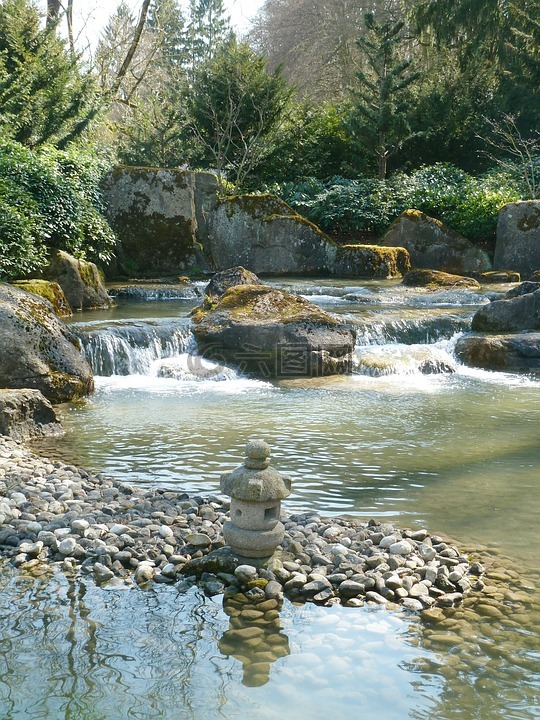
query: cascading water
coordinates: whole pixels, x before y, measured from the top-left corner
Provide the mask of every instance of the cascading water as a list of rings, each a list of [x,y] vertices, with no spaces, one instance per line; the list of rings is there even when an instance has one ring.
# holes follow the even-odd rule
[[[58,443],[69,462],[101,470],[122,481],[207,496],[219,492],[220,473],[237,465],[249,437],[261,437],[271,442],[275,466],[293,477],[293,491],[285,509],[305,508],[326,518],[337,515],[379,520],[415,530],[423,528],[456,538],[456,545],[473,553],[479,543],[490,547],[501,588],[507,595],[508,615],[476,614],[470,605],[441,623],[380,608],[322,608],[286,604],[280,618],[290,639],[291,655],[274,663],[267,686],[244,688],[240,663],[219,653],[219,639],[230,626],[218,603],[193,588],[189,595],[175,585],[131,592],[97,588],[85,572],[73,587],[57,572],[51,589],[29,569],[2,586],[0,614],[7,636],[18,640],[4,645],[0,698],[1,717],[56,717],[65,708],[90,718],[118,707],[118,719],[142,714],[148,706],[157,717],[176,718],[181,707],[194,720],[243,718],[246,707],[255,707],[262,720],[274,720],[288,713],[315,718],[356,717],[359,707],[390,720],[417,717],[445,720],[485,720],[497,717],[538,719],[538,545],[540,382],[532,377],[465,368],[454,360],[453,345],[456,335],[467,330],[475,308],[488,301],[493,291],[431,293],[402,287],[394,281],[357,283],[330,280],[290,282],[287,288],[355,324],[359,332],[352,375],[268,382],[248,380],[199,358],[189,331],[189,302],[121,303],[106,316],[117,319],[76,325],[96,375],[96,392],[89,400],[62,407],[66,435]],[[58,594],[66,598],[64,617],[57,608]]]
[[[126,321],[104,328],[92,329],[87,326],[80,326],[75,329],[81,341],[84,354],[90,364],[95,375],[101,376],[149,374],[155,361],[183,354],[194,345],[194,340],[186,319],[176,320],[167,319],[132,322]]]

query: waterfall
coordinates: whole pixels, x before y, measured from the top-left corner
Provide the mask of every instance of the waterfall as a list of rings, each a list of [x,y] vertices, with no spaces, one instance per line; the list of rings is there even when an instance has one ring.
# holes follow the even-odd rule
[[[376,317],[371,320],[364,318],[356,324],[357,335],[356,348],[374,345],[386,345],[391,343],[410,344],[431,344],[454,336],[454,335],[470,330],[471,320],[469,315],[461,315],[444,314],[427,316],[421,315],[413,318],[397,317],[381,318],[381,313],[377,313]]]
[[[163,320],[131,321],[118,323],[104,328],[85,330],[81,328],[74,328],[81,341],[84,355],[90,364],[95,375],[99,376],[128,375],[140,374],[145,375],[151,374],[153,362],[165,358],[169,358],[181,355],[194,346],[193,336],[186,320],[169,319]]]

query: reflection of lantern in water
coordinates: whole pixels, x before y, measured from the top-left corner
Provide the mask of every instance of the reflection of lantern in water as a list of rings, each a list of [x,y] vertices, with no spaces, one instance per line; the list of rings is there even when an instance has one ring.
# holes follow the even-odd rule
[[[269,557],[284,538],[284,525],[279,521],[281,501],[291,493],[291,483],[290,478],[283,476],[269,465],[270,448],[266,442],[259,440],[247,442],[245,463],[229,473],[224,473],[221,477],[221,491],[231,496],[230,519],[223,525],[223,535],[226,542],[236,554],[247,557]]]
[[[279,612],[282,602],[275,599],[268,599],[262,590],[255,588],[245,594],[241,593],[224,599],[224,611],[229,617],[230,628],[223,635],[218,644],[220,651],[239,660],[243,665],[243,684],[252,687],[264,685],[269,679],[271,664],[281,657],[289,656],[290,652],[288,637],[281,632],[281,623]]]

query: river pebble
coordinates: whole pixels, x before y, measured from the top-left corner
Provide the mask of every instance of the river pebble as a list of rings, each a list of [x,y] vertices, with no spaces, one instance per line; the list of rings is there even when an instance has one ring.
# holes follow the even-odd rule
[[[221,529],[228,516],[230,501],[220,496],[203,497],[174,491],[133,485],[35,455],[24,446],[2,436],[0,444],[0,552],[18,567],[56,564],[65,571],[76,570],[93,574],[96,582],[174,583],[187,588],[197,580],[208,595],[225,593],[225,597],[243,596],[242,617],[263,618],[269,624],[278,616],[276,608],[285,595],[297,602],[311,601],[327,606],[336,602],[355,608],[369,602],[419,613],[436,621],[440,609],[456,608],[469,594],[483,591],[482,568],[441,537],[429,535],[426,530],[400,530],[387,523],[371,520],[366,524],[342,518],[325,519],[314,512],[281,514],[286,530],[282,545],[269,562],[255,561],[247,563],[225,547]],[[479,613],[494,618],[498,616],[486,600]]]

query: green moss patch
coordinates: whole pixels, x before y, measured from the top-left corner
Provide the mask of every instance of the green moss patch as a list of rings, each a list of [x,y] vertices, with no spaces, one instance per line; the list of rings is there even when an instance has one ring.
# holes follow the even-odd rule
[[[61,317],[72,315],[71,309],[62,289],[58,283],[39,279],[33,279],[31,280],[24,280],[16,281],[11,284],[29,293],[42,297],[47,300],[52,304],[55,314]]]

